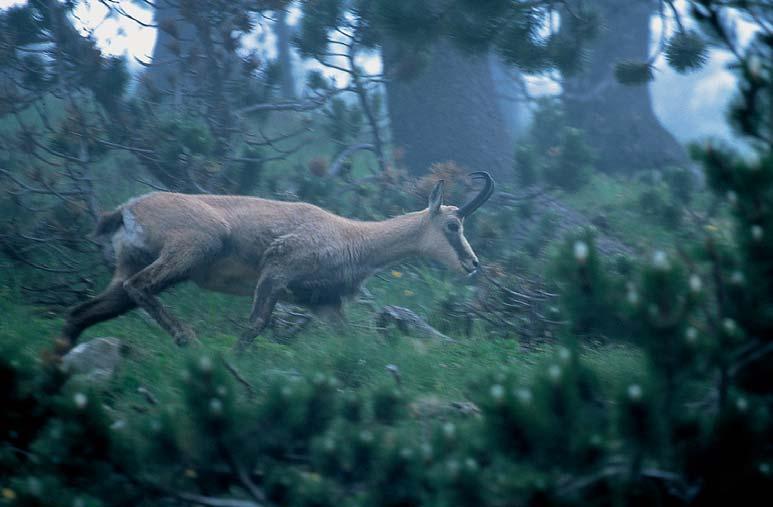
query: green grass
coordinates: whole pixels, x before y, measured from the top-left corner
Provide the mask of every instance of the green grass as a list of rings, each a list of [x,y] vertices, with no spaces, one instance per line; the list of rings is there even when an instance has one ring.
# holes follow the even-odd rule
[[[409,398],[433,397],[450,401],[471,399],[474,383],[504,369],[526,380],[538,369],[555,359],[558,345],[550,344],[524,351],[515,339],[489,338],[478,332],[470,338],[462,338],[456,343],[405,336],[383,336],[373,328],[370,311],[355,302],[347,307],[352,324],[339,332],[327,324],[314,322],[295,337],[279,340],[268,333],[258,338],[248,352],[238,357],[230,351],[240,323],[249,310],[249,299],[208,293],[193,287],[184,286],[164,295],[163,301],[198,332],[199,342],[185,349],[177,347],[171,338],[149,319],[136,311],[93,327],[84,334],[82,341],[99,336],[116,336],[129,346],[127,355],[113,379],[105,387],[110,406],[120,414],[146,410],[149,406],[137,389],[145,387],[163,404],[177,407],[181,399],[181,379],[191,356],[226,357],[258,391],[278,377],[311,376],[320,373],[335,376],[344,388],[370,390],[383,385],[394,385],[395,380],[385,366],[392,364],[399,368],[402,388]],[[0,311],[3,315],[0,343],[18,348],[34,358],[50,346],[62,323],[61,319],[42,314],[21,303],[13,288],[0,288]],[[389,302],[420,308],[431,306],[430,298],[453,282],[450,278],[432,276],[426,269],[372,281],[370,285],[379,306]],[[596,371],[611,394],[642,369],[642,355],[630,346],[607,346],[583,349],[583,360]],[[415,288],[414,302],[406,302],[404,292],[409,285]]]
[[[197,332],[200,342],[187,349],[180,349],[148,316],[136,311],[93,327],[84,334],[81,341],[100,336],[116,336],[128,345],[128,354],[116,376],[106,388],[112,407],[119,411],[133,411],[148,405],[136,388],[146,387],[163,403],[179,403],[181,378],[191,355],[226,355],[247,380],[258,389],[280,376],[332,374],[347,388],[368,389],[395,382],[385,365],[398,365],[404,390],[411,398],[431,396],[446,400],[470,399],[474,383],[504,369],[526,379],[555,358],[558,345],[549,343],[527,350],[521,348],[516,338],[491,338],[477,325],[471,337],[457,336],[458,344],[405,336],[383,336],[374,327],[372,309],[355,302],[348,303],[346,310],[350,325],[338,331],[323,323],[313,323],[292,339],[280,339],[269,333],[257,338],[252,348],[241,357],[234,356],[230,350],[250,309],[250,299],[205,292],[191,285],[184,285],[162,295],[162,301]],[[419,262],[398,267],[370,279],[367,284],[378,308],[388,304],[406,306],[432,322],[443,317],[437,306],[451,291],[464,296],[475,288],[470,281],[447,271],[434,269]],[[614,230],[621,232],[623,240],[650,241],[673,242],[673,232],[652,221],[645,221],[633,210],[628,218],[625,211],[632,207],[645,185],[625,182],[598,174],[581,192],[567,197],[570,203],[589,215],[610,209]],[[33,357],[49,346],[60,329],[62,319],[23,303],[18,287],[26,277],[21,271],[0,284],[0,310],[4,314],[0,329],[0,343],[17,346]],[[582,360],[595,371],[610,395],[644,372],[643,354],[629,344],[583,347]],[[109,194],[118,201],[128,196]],[[637,227],[630,226],[637,216]]]
[[[180,378],[191,355],[227,355],[246,379],[258,389],[278,376],[332,374],[350,389],[366,389],[395,382],[385,365],[396,364],[401,372],[402,388],[413,397],[434,396],[449,400],[469,399],[473,383],[503,368],[526,378],[555,358],[557,345],[547,343],[537,348],[522,349],[516,338],[490,338],[477,325],[471,337],[457,336],[458,344],[403,336],[384,337],[373,327],[373,310],[352,302],[347,307],[350,325],[341,332],[316,322],[290,340],[278,340],[269,333],[260,337],[243,357],[232,356],[230,350],[249,311],[250,299],[208,293],[186,285],[161,296],[164,303],[198,332],[199,344],[182,351],[150,318],[137,311],[89,329],[80,340],[101,336],[116,336],[128,344],[128,355],[116,376],[107,387],[113,407],[118,410],[134,410],[146,404],[136,388],[147,387],[161,402],[179,400]],[[639,197],[648,185],[595,173],[590,183],[576,193],[566,195],[566,202],[590,217],[603,213],[609,217],[610,233],[627,243],[661,249],[674,242],[675,233],[651,217],[643,217],[637,207]],[[444,317],[438,304],[452,292],[464,297],[470,296],[474,288],[469,281],[449,272],[432,269],[423,263],[413,263],[371,278],[367,284],[378,308],[388,304],[406,306],[433,323]],[[62,324],[62,319],[24,303],[18,286],[30,275],[22,270],[0,280],[0,344],[16,347],[33,357],[50,346]],[[582,357],[612,393],[644,370],[642,353],[628,344],[583,348]],[[98,167],[96,183],[102,206],[107,209],[149,189],[128,177],[134,173],[141,174],[136,161],[125,155],[111,154]],[[317,153],[332,158],[337,151],[322,141],[308,144],[282,164],[269,164],[257,193],[270,196],[265,184],[290,169],[304,171],[303,165]],[[354,158],[355,173],[364,174],[372,155],[363,153]],[[550,262],[541,258],[537,268],[542,271]],[[276,129],[294,127],[291,122]]]
[[[655,249],[671,249],[674,245],[682,242],[686,238],[702,232],[690,226],[690,216],[683,213],[683,204],[675,202],[668,189],[667,184],[662,181],[658,182],[658,176],[643,174],[634,179],[594,172],[589,182],[576,192],[563,195],[567,204],[591,219],[601,216],[605,218],[608,225],[604,232],[641,252],[650,252]],[[662,199],[662,202],[676,205],[682,222],[670,223],[655,211],[642,209],[641,198],[648,191]],[[686,205],[693,213],[704,214],[711,205],[710,195],[704,190],[694,189],[691,202]],[[716,220],[722,220],[723,216],[721,212]],[[648,177],[657,181],[645,182]]]

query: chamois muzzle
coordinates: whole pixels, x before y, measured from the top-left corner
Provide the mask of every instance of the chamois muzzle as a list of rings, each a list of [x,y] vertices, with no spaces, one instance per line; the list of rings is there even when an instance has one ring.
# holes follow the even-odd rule
[[[461,219],[473,213],[489,199],[495,190],[494,180],[488,172],[478,171],[468,174],[473,179],[485,179],[484,186],[478,194],[470,201],[457,210],[457,214]]]

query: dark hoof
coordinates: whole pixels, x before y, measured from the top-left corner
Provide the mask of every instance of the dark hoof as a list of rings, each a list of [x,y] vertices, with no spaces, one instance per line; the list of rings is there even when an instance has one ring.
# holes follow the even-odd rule
[[[67,339],[62,337],[58,337],[54,343],[54,354],[60,357],[65,355],[72,349],[74,345],[71,341]]]
[[[175,342],[177,346],[182,347],[195,346],[198,342],[196,334],[189,326],[184,326],[180,333],[175,336]]]
[[[182,335],[175,338],[175,342],[177,346],[182,347],[196,346],[199,343],[195,335]]]

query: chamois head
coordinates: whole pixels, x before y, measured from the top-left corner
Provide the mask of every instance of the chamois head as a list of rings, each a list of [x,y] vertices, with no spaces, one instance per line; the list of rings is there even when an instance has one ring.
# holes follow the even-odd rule
[[[461,207],[443,205],[444,184],[443,180],[438,181],[430,194],[427,212],[429,220],[429,224],[421,240],[423,249],[428,256],[442,263],[451,269],[456,269],[471,274],[479,268],[479,261],[464,235],[463,223],[465,218],[476,210],[490,198],[494,191],[494,183],[492,178],[487,172],[474,172],[469,175],[475,179],[482,179],[486,182],[478,195]]]

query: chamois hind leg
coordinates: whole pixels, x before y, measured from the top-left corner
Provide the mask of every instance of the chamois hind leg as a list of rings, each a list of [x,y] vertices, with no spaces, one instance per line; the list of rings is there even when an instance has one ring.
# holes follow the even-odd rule
[[[168,246],[164,249],[156,260],[133,276],[123,282],[123,288],[134,303],[148,312],[155,321],[168,333],[173,337],[179,346],[186,346],[195,336],[191,328],[185,325],[170,313],[154,295],[188,278],[192,269],[206,261],[209,251],[206,247],[194,246],[195,241],[188,241],[188,245],[178,247]]]
[[[317,306],[311,308],[313,313],[319,318],[326,322],[336,333],[345,330],[346,318],[343,308],[343,303],[340,297],[336,300],[326,304]]]
[[[69,311],[62,331],[60,340],[57,346],[60,352],[66,352],[72,348],[83,331],[96,324],[120,316],[137,306],[131,299],[122,286],[124,279],[116,276],[105,290],[90,300],[76,306]]]
[[[143,265],[138,265],[136,261],[119,254],[112,280],[104,290],[94,297],[69,309],[60,336],[57,340],[56,345],[57,353],[63,354],[70,350],[76,343],[80,335],[88,328],[100,322],[106,321],[121,315],[137,307],[122,287],[123,281],[141,269]]]

